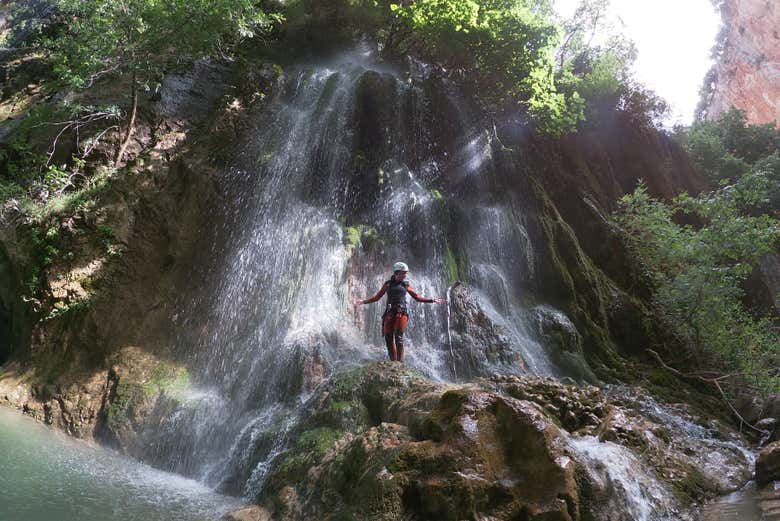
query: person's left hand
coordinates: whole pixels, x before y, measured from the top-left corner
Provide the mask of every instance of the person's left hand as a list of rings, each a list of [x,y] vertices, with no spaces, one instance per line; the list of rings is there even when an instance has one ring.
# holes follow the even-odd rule
[[[442,304],[447,303],[447,299],[443,298],[436,298],[435,297],[434,302],[438,304]]]

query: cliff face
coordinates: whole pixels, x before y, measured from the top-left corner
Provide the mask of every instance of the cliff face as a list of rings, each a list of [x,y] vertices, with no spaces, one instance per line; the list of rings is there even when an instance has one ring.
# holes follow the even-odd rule
[[[706,117],[712,120],[728,110],[733,106],[746,112],[749,123],[758,124],[780,121],[780,4],[775,0],[725,0],[721,6],[725,35],[722,52],[710,75],[714,86],[706,102]]]

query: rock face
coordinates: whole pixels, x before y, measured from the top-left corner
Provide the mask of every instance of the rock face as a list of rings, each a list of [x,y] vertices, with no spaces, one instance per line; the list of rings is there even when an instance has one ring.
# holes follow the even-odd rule
[[[762,449],[756,462],[756,480],[759,485],[765,484],[775,480],[780,480],[780,442],[775,442]]]
[[[519,353],[513,353],[511,344],[501,326],[493,322],[479,303],[470,293],[466,285],[458,284],[453,287],[451,295],[452,318],[451,331],[451,345],[456,356],[455,363],[458,375],[471,377],[487,370],[492,366],[505,365],[509,366],[516,365],[521,369],[525,369],[525,363]]]
[[[257,506],[251,506],[247,507],[243,507],[227,513],[219,521],[269,521],[272,519],[270,513],[264,508]]]
[[[311,398],[299,425],[289,434],[290,443],[271,464],[259,501],[273,511],[274,519],[288,521],[330,519],[405,520],[409,519],[578,520],[639,520],[648,509],[666,519],[687,519],[682,512],[693,502],[740,487],[750,476],[748,460],[730,441],[700,438],[693,440],[693,424],[681,418],[677,425],[662,416],[666,409],[653,402],[654,414],[645,400],[626,391],[611,396],[594,387],[567,386],[551,379],[498,375],[463,386],[434,383],[400,364],[383,362],[343,372],[319,389]],[[671,450],[681,444],[685,450]]]
[[[713,88],[706,102],[706,117],[712,120],[733,107],[746,111],[748,123],[760,124],[780,121],[780,4],[774,0],[727,0],[722,3],[721,10],[726,32],[721,54],[708,79],[712,81]]]

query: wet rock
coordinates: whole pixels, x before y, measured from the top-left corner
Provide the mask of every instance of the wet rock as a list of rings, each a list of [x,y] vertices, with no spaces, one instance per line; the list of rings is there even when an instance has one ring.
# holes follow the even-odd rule
[[[775,480],[780,480],[780,442],[774,442],[762,449],[756,461],[756,480],[759,485],[765,484]]]
[[[352,155],[352,174],[349,180],[351,196],[346,202],[357,211],[372,207],[380,196],[382,186],[380,182],[381,168],[390,154],[388,146],[392,141],[391,135],[394,131],[397,118],[396,103],[397,84],[394,75],[368,71],[359,78],[355,95],[354,126],[355,140]]]
[[[455,358],[455,364],[459,377],[466,378],[470,376],[483,375],[492,368],[502,365],[525,369],[525,364],[519,354],[513,350],[509,339],[503,328],[492,321],[480,304],[465,285],[459,283],[451,290],[451,327],[452,347]]]
[[[539,407],[560,426],[571,432],[593,433],[596,427],[600,425],[605,417],[612,409],[602,392],[597,388],[592,386],[582,387],[574,385],[567,385],[555,379],[506,375],[489,377],[486,382],[489,386],[518,399],[534,402]]]
[[[309,413],[290,437],[299,440],[278,461],[267,482],[267,495],[258,499],[272,506],[283,520],[323,519],[332,515],[376,519],[466,519],[471,515],[500,520],[519,515],[548,519],[635,520],[659,508],[675,519],[691,519],[685,507],[741,487],[750,477],[747,454],[724,427],[719,435],[693,422],[685,410],[662,405],[630,389],[605,391],[591,386],[566,385],[554,379],[522,376],[494,376],[463,386],[434,383],[400,364],[384,362],[347,371],[327,383],[306,407]]]
[[[410,425],[382,422],[332,445],[320,462],[306,473],[304,479],[287,485],[277,484],[269,499],[285,520],[320,519],[332,516],[357,516],[364,519],[400,520],[409,518],[455,520],[474,517],[506,520],[519,518],[568,521],[579,519],[579,499],[574,462],[566,455],[563,434],[534,404],[475,388],[426,387],[418,376],[405,369],[391,370],[392,364],[379,364],[360,377],[363,397],[379,402],[370,408]],[[421,409],[430,407],[421,417],[393,413],[411,404]],[[439,397],[432,401],[413,394],[419,390]],[[397,384],[383,389],[376,385],[383,381]],[[387,379],[379,367],[391,373]]]
[[[576,380],[594,383],[599,381],[588,365],[584,357],[582,337],[573,323],[564,313],[549,306],[536,306],[530,313],[530,320],[543,344],[547,349],[553,361],[566,374]]]
[[[780,488],[769,485],[763,488],[758,494],[758,505],[763,516],[761,521],[776,521],[780,520]]]
[[[271,513],[266,509],[256,505],[243,507],[224,514],[220,519],[220,521],[270,521],[273,519]]]
[[[778,440],[778,432],[780,426],[780,422],[778,419],[769,417],[770,418],[764,418],[757,422],[756,421],[755,427],[766,432],[764,441],[770,443]]]
[[[536,306],[530,313],[532,320],[537,331],[540,336],[550,348],[559,351],[577,352],[582,350],[582,338],[574,325],[565,314],[548,306]]]

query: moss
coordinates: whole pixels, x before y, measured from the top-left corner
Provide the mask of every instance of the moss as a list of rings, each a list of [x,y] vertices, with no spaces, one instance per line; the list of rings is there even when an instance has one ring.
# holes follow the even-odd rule
[[[309,468],[308,457],[304,454],[298,454],[290,451],[284,458],[277,468],[275,473],[279,479],[286,481],[298,481],[303,477],[305,470]]]
[[[350,250],[354,249],[358,246],[360,242],[361,232],[361,226],[350,226],[345,228],[345,238],[346,244]]]
[[[537,181],[534,185],[534,192],[540,203],[539,221],[548,246],[545,266],[547,281],[545,282],[562,301],[568,302],[569,315],[573,317],[579,330],[584,333],[585,347],[589,349],[589,361],[599,377],[612,379],[624,376],[625,368],[624,360],[618,356],[609,331],[609,314],[606,307],[614,304],[616,297],[623,298],[627,297],[593,262],[583,250],[574,231],[559,213],[555,205],[540,184]]]
[[[707,478],[694,466],[690,466],[685,473],[683,478],[672,482],[674,494],[678,496],[681,501],[687,503],[700,501],[712,495],[713,491]]]
[[[346,414],[351,410],[353,406],[351,402],[344,401],[332,400],[329,406],[329,410],[333,413],[338,414]]]
[[[448,280],[448,284],[452,284],[459,280],[460,280],[460,276],[457,261],[452,251],[448,245],[445,252],[445,268]]]
[[[381,238],[378,231],[372,227],[367,227],[363,230],[363,234],[361,238],[361,242],[365,251],[375,251],[382,242]]]
[[[467,282],[468,278],[469,266],[469,262],[467,256],[462,252],[457,258],[457,264],[458,268],[459,280]]]
[[[465,402],[469,399],[469,389],[456,389],[445,392],[442,396],[437,407],[424,418],[422,428],[422,433],[425,438],[439,441],[443,438],[445,429],[447,428],[451,420],[460,410]]]
[[[302,433],[298,439],[295,449],[288,451],[275,470],[271,482],[278,484],[301,481],[310,467],[319,464],[325,454],[336,442],[344,436],[344,432],[326,427],[320,427]]]
[[[120,381],[116,387],[114,397],[106,411],[106,424],[109,429],[114,432],[123,428],[129,421],[129,414],[132,409],[141,402],[146,394],[144,387],[140,383]]]
[[[364,473],[368,457],[362,444],[358,443],[350,446],[344,456],[340,463],[339,468],[343,477],[342,486],[342,490],[347,491],[356,485],[360,478]]]
[[[374,228],[367,225],[360,224],[353,226],[344,226],[344,242],[348,256],[352,256],[359,247],[365,252],[375,251],[382,241],[378,231]]]
[[[359,367],[347,370],[334,376],[331,385],[331,395],[334,401],[350,401],[354,399],[355,393],[363,379],[365,375],[365,368]]]
[[[186,369],[167,362],[161,362],[151,369],[151,374],[149,379],[143,386],[144,391],[147,396],[153,396],[159,393],[174,396],[182,394],[190,385],[190,375]]]
[[[672,433],[667,427],[660,426],[653,430],[653,434],[658,438],[664,441],[665,443],[670,444],[673,442]]]
[[[650,369],[647,375],[648,380],[653,384],[665,388],[674,388],[679,382],[670,372],[661,368],[654,369]]]
[[[297,444],[297,448],[302,451],[306,451],[308,455],[318,460],[322,458],[325,454],[345,433],[328,427],[320,427],[303,433],[299,438]]]

